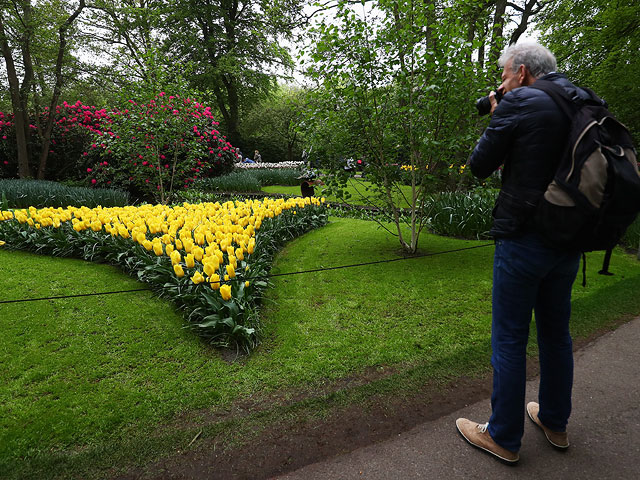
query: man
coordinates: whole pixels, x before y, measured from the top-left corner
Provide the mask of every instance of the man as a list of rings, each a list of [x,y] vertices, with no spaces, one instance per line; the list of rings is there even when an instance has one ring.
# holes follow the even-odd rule
[[[553,177],[567,140],[570,121],[547,94],[530,86],[542,78],[560,85],[573,97],[588,98],[588,94],[568,81],[564,75],[555,72],[556,60],[551,52],[539,44],[525,43],[508,47],[498,62],[503,69],[502,83],[497,90],[504,95],[499,105],[493,91],[490,95],[492,118],[468,161],[472,174],[483,179],[502,166],[502,186],[494,211],[494,221],[491,233],[496,240],[493,277],[492,338],[493,391],[491,399],[492,413],[488,423],[481,424],[462,418],[456,421],[457,429],[469,443],[492,454],[507,463],[517,463],[524,427],[526,370],[526,349],[532,312],[535,312],[540,366],[540,383],[538,401],[527,404],[526,410],[530,418],[544,433],[553,446],[565,450],[569,445],[566,427],[571,410],[571,394],[573,379],[572,341],[569,330],[571,291],[579,266],[580,252],[559,250],[544,244],[537,234],[533,217],[537,203]]]

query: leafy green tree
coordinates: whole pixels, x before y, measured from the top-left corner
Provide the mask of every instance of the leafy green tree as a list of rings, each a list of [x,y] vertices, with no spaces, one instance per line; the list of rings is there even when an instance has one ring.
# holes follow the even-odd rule
[[[611,2],[600,0],[571,1],[567,0],[557,0],[550,3],[539,18],[539,28],[542,32],[542,40],[557,56],[560,69],[579,85],[587,86],[593,89],[608,102],[611,110],[630,128],[636,142],[640,142],[640,90],[637,80],[640,76],[640,4],[633,0],[619,0]]]
[[[481,85],[470,57],[475,45],[468,41],[468,24],[462,20],[467,8],[464,2],[425,2],[381,0],[373,3],[374,9],[361,6],[355,7],[348,1],[339,1],[332,19],[325,19],[312,31],[309,75],[318,83],[314,101],[317,110],[312,114],[322,133],[313,137],[321,149],[322,138],[341,137],[343,146],[334,145],[336,154],[341,147],[343,155],[365,159],[367,176],[374,185],[373,192],[395,228],[394,232],[406,251],[415,253],[420,235],[428,216],[423,210],[429,176],[447,168],[453,163],[460,166],[465,162],[476,135],[472,109]],[[396,199],[404,197],[400,188],[400,163],[408,170],[411,193],[404,201],[410,205],[408,216],[403,216]],[[348,180],[341,163],[333,163],[333,176],[329,180],[338,194]],[[410,228],[408,236],[403,229],[405,224]]]
[[[497,61],[505,45],[510,44],[515,44],[527,30],[530,22],[549,2],[538,0],[472,0],[465,3],[465,8],[460,11],[461,19],[468,25],[467,36],[467,41],[475,43],[475,49],[472,55],[477,61],[478,70],[485,71],[488,81],[495,82],[495,77],[499,74]]]
[[[161,49],[163,40],[160,31],[172,3],[165,0],[93,0],[89,11],[82,22],[82,29],[89,42],[86,49],[101,59],[101,64],[90,63],[86,68],[93,73],[96,81],[101,83],[112,91],[136,83],[157,83],[158,72],[172,64]]]
[[[280,86],[279,90],[254,106],[243,117],[241,123],[241,132],[247,146],[260,150],[264,160],[276,161],[281,160],[293,161],[299,160],[302,152],[303,136],[303,115],[307,100],[307,92],[302,89],[288,86]]]
[[[76,3],[59,0],[33,3],[29,0],[2,1],[0,12],[0,46],[4,60],[15,124],[19,176],[23,178],[33,176],[29,163],[30,149],[29,140],[29,119],[30,96],[34,90],[35,111],[34,118],[40,118],[40,97],[47,94],[46,89],[50,86],[48,111],[43,122],[36,125],[40,141],[39,162],[36,175],[39,179],[44,178],[54,120],[54,110],[65,82],[65,68],[69,63],[70,40],[75,34],[74,27],[78,17],[86,7],[85,0],[80,0]]]
[[[245,148],[239,128],[241,110],[262,98],[277,87],[273,70],[279,67],[292,68],[292,60],[286,47],[279,41],[284,38],[291,38],[293,27],[298,24],[301,13],[301,0],[178,0],[172,7],[172,12],[164,22],[163,32],[167,38],[166,42],[168,54],[174,58],[191,61],[198,68],[191,77],[195,87],[204,90],[211,90],[215,96],[216,105],[222,116],[222,122],[232,143]]]

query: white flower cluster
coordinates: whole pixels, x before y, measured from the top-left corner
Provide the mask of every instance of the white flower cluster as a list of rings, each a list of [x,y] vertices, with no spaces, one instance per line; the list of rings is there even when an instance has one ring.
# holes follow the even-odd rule
[[[241,162],[235,163],[235,168],[246,169],[268,169],[289,168],[293,168],[295,169],[304,167],[305,163],[304,161],[283,161],[285,162],[273,163],[264,162],[256,163],[247,163]]]

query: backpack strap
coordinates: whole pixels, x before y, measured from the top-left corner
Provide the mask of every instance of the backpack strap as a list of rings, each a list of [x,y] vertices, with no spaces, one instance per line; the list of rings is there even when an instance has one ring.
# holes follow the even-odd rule
[[[561,110],[569,119],[573,119],[578,109],[578,105],[576,103],[578,99],[572,99],[566,91],[559,85],[551,81],[541,79],[536,81],[528,87],[535,88],[548,94]]]

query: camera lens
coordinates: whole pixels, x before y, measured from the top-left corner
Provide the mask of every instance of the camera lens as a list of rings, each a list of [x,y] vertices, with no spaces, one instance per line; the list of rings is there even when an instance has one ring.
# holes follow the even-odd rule
[[[476,106],[479,115],[483,116],[489,114],[491,111],[491,104],[489,96],[479,98],[476,102]],[[495,98],[498,103],[501,101],[503,95],[499,91],[495,91]]]
[[[476,109],[478,110],[478,114],[482,116],[489,114],[491,109],[491,104],[488,96],[486,96],[478,99],[476,103]]]

